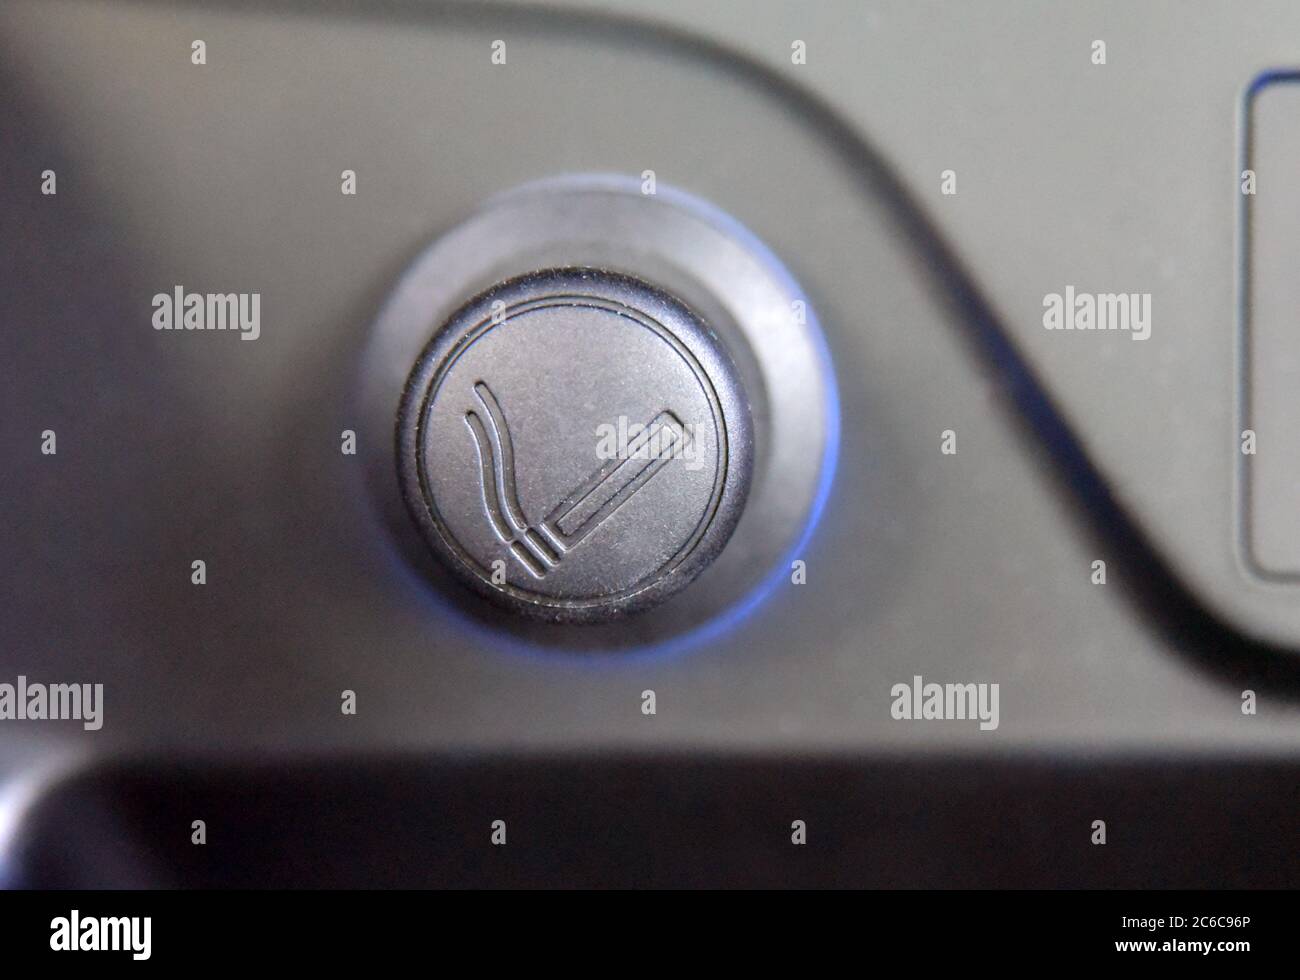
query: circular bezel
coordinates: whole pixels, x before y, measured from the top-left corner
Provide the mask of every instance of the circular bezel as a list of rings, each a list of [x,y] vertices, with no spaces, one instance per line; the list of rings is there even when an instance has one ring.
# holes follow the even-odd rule
[[[460,626],[480,626],[495,636],[505,633],[540,647],[581,651],[649,649],[690,634],[702,635],[743,613],[789,576],[790,561],[799,558],[829,492],[838,444],[838,401],[830,357],[810,300],[778,259],[748,229],[715,206],[661,183],[656,194],[645,194],[635,177],[577,175],[540,180],[493,197],[462,223],[444,232],[414,260],[389,295],[376,321],[362,364],[357,406],[362,444],[395,446],[394,423],[413,368],[439,328],[470,300],[497,285],[539,269],[588,268],[634,277],[679,300],[720,338],[735,366],[750,409],[753,448],[749,494],[729,542],[688,588],[675,592],[651,614],[622,617],[612,623],[557,624],[526,616],[500,616],[499,607],[454,584],[464,580],[431,555],[428,540],[413,524],[390,453],[370,453],[365,456],[365,479],[383,524],[407,562],[462,614]]]

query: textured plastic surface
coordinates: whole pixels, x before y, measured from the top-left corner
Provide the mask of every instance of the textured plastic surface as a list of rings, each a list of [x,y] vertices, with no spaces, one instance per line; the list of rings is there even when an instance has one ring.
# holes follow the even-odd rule
[[[29,761],[59,749],[278,753],[658,751],[909,757],[944,750],[996,761],[1021,752],[1181,761],[1271,755],[1293,766],[1300,742],[1295,658],[1300,616],[1294,585],[1263,580],[1239,560],[1238,220],[1242,94],[1259,72],[1295,61],[1300,12],[1293,4],[1088,4],[627,4],[659,27],[530,7],[401,3],[374,14],[348,5],[55,4],[12,2],[0,10],[4,172],[32,176],[0,184],[6,225],[2,303],[8,536],[0,660],[4,673],[105,681],[107,724],[95,738],[48,723],[15,730],[4,752]],[[816,309],[836,368],[842,424],[837,472],[815,531],[798,549],[807,584],[788,578],[713,631],[642,644],[644,656],[576,659],[447,610],[390,545],[363,470],[392,463],[353,397],[377,310],[418,252],[503,190],[544,176],[601,170],[637,177],[647,170],[736,216],[789,267]],[[149,296],[174,287],[262,292],[260,340],[151,331]],[[1067,288],[1152,293],[1150,339],[1044,331],[1043,297]],[[1001,685],[1000,727],[892,719],[890,688],[915,678]],[[43,167],[59,170],[58,197],[35,194]],[[58,457],[36,454],[42,429],[59,430]],[[363,710],[341,720],[337,697],[356,689]],[[338,453],[343,429],[361,432],[357,458]],[[187,59],[195,36],[209,43],[202,71]],[[1110,42],[1105,67],[1087,58],[1096,37]],[[342,170],[358,173],[358,195],[339,195]],[[209,563],[206,587],[189,583],[196,557]],[[1258,692],[1260,713],[1242,715],[1242,690]],[[507,66],[489,60],[496,38],[510,45]],[[638,710],[646,689],[659,695],[655,718]],[[793,39],[807,42],[807,64],[790,63]],[[957,454],[939,452],[944,430],[957,432]],[[1089,581],[1096,560],[1108,562],[1107,585]],[[957,195],[939,192],[947,169],[957,173]]]
[[[750,483],[753,441],[748,404],[734,367],[705,324],[678,301],[641,281],[594,269],[539,272],[498,285],[459,310],[420,357],[409,382],[398,422],[398,464],[409,509],[435,551],[473,586],[506,608],[555,620],[603,620],[646,609],[690,584],[725,545],[740,518]]]

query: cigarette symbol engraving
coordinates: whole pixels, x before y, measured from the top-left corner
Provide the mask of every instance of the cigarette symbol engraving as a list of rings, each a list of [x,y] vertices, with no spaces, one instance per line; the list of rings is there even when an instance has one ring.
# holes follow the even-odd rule
[[[473,388],[480,407],[467,412],[465,418],[478,450],[482,491],[488,519],[500,540],[532,575],[540,579],[574,547],[593,532],[690,444],[691,436],[685,425],[669,410],[660,411],[628,445],[625,454],[608,461],[556,505],[539,524],[529,526],[518,501],[514,468],[514,451],[504,413],[487,384],[479,380]]]

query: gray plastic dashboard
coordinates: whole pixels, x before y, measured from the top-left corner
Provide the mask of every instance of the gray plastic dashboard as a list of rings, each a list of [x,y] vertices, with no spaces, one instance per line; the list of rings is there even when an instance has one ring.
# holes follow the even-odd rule
[[[201,799],[194,772],[359,766],[375,799],[402,784],[401,806],[496,798],[491,770],[462,795],[435,779],[427,797],[410,791],[410,770],[372,769],[374,758],[459,767],[491,759],[524,814],[588,767],[618,773],[618,760],[655,759],[648,785],[671,784],[674,759],[701,788],[664,819],[739,798],[798,802],[837,780],[946,812],[1008,800],[1086,843],[1089,822],[1166,777],[1177,804],[1142,798],[1118,847],[1212,839],[1228,794],[1274,833],[1270,883],[1294,880],[1300,716],[1300,435],[1291,262],[1300,212],[1297,105],[1285,70],[1300,63],[1300,8],[1285,3],[610,4],[8,2],[0,11],[1,280],[5,538],[0,677],[104,684],[102,729],[51,721],[0,723],[0,758],[32,867],[66,804],[128,772],[104,798]],[[340,432],[367,429],[358,400],[380,310],[416,256],[499,194],[546,177],[645,173],[734,217],[784,264],[817,314],[838,394],[833,476],[797,552],[805,582],[774,566],[767,589],[700,628],[625,634],[610,650],[544,640],[453,607],[432,565],[396,541],[376,508],[367,472],[389,468],[392,446],[374,437],[341,454]],[[261,294],[261,336],[154,331],[149,299],[172,288]],[[897,718],[895,686],[923,682],[998,685],[997,724]],[[1146,295],[1146,329],[1045,330],[1051,295]],[[1204,878],[1146,864],[1131,874],[1030,862],[1012,882],[1233,882],[1229,852]],[[913,845],[960,840],[960,823],[909,821],[906,806],[881,824]],[[1004,880],[977,864],[934,882]],[[903,880],[864,860],[857,882]],[[709,765],[751,767],[738,789]],[[43,171],[57,173],[57,194],[41,194]],[[158,861],[184,882],[183,856]],[[522,880],[554,880],[540,865]]]

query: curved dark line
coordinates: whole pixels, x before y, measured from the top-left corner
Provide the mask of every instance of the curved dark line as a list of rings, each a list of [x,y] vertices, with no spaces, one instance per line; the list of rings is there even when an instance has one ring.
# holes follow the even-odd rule
[[[486,384],[480,380],[474,386],[475,393],[486,410],[492,425],[492,433],[499,455],[497,462],[497,490],[502,508],[518,532],[527,531],[527,523],[523,516],[517,496],[512,443],[503,413],[496,399]]]
[[[924,256],[941,300],[965,330],[961,332],[1017,410],[1008,412],[1014,428],[1035,438],[1052,464],[1049,473],[1063,489],[1081,499],[1079,527],[1123,561],[1127,591],[1179,651],[1227,682],[1272,686],[1279,694],[1300,700],[1300,660],[1295,647],[1252,636],[1201,601],[1137,521],[1114,496],[1100,470],[953,251],[884,158],[824,97],[749,55],[685,29],[632,14],[558,7],[531,7],[506,0],[392,0],[359,6],[344,0],[288,0],[281,6],[311,17],[325,15],[371,24],[379,17],[423,27],[459,23],[473,29],[493,17],[511,17],[529,29],[571,40],[579,29],[627,49],[662,45],[705,64],[724,68],[789,110],[800,122],[824,135],[829,145],[858,176],[871,199],[881,201],[903,237]],[[187,0],[193,7],[251,10],[263,17],[270,6],[263,0]]]
[[[465,419],[473,436],[479,455],[483,496],[489,518],[502,542],[509,543],[513,537],[512,531],[507,525],[500,511],[497,495],[498,491],[495,475],[495,456],[487,433],[478,414],[472,411],[466,414]]]

